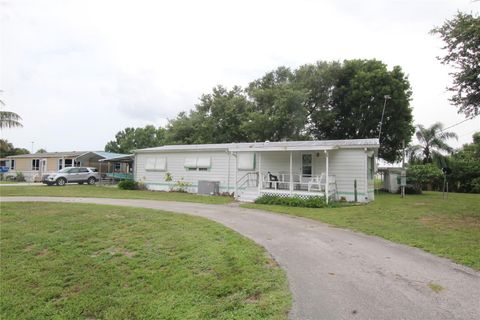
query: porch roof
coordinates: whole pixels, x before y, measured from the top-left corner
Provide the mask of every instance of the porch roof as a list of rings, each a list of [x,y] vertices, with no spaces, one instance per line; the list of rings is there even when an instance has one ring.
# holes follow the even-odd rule
[[[269,151],[291,151],[314,150],[329,150],[345,148],[371,148],[375,149],[379,147],[379,139],[348,139],[346,140],[331,140],[309,141],[300,141],[264,142],[242,143],[214,144],[203,144],[181,145],[168,145],[159,147],[135,150],[134,153],[178,152],[207,151],[226,151],[237,152],[254,151],[258,152]]]

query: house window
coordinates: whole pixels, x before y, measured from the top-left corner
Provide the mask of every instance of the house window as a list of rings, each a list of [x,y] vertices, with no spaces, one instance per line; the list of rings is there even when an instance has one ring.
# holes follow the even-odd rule
[[[208,171],[208,168],[198,168],[198,171]]]
[[[71,159],[64,159],[64,167],[72,167],[73,165],[73,160]]]
[[[114,162],[114,170],[116,171],[120,171],[121,169],[121,164],[120,162],[116,162],[115,164]]]
[[[368,157],[367,160],[367,164],[368,178],[369,180],[373,180],[374,178],[374,169],[375,165],[374,160],[376,158],[372,157]]]
[[[40,159],[32,159],[32,170],[35,171],[39,171],[40,167]]]
[[[303,154],[302,157],[302,176],[305,177],[311,177],[312,175],[312,154]]]
[[[10,161],[9,168],[10,166],[10,170],[15,170],[15,161],[16,160],[12,159]]]

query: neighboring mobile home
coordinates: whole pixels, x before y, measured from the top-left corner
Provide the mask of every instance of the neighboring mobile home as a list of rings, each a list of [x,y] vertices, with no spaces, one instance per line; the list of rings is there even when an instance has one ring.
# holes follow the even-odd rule
[[[28,154],[9,156],[5,158],[5,165],[9,168],[9,172],[4,176],[15,176],[18,172],[22,172],[27,182],[39,182],[44,174],[51,174],[66,167],[79,166],[94,167],[105,172],[118,170],[123,172],[125,169],[125,164],[115,164],[110,168],[106,163],[102,164],[99,160],[122,156],[122,154],[112,153],[100,151],[87,152],[83,151],[71,151],[69,152],[55,152]]]
[[[215,186],[220,193],[226,192],[234,194],[236,198],[242,201],[252,201],[262,195],[296,196],[305,197],[329,195],[329,199],[365,202],[374,200],[374,187],[375,157],[379,147],[379,139],[357,139],[351,140],[301,141],[275,142],[186,145],[175,145],[135,150],[134,172],[135,180],[144,183],[149,189],[169,191],[179,185],[178,181],[185,185],[188,192],[208,193],[208,186]]]

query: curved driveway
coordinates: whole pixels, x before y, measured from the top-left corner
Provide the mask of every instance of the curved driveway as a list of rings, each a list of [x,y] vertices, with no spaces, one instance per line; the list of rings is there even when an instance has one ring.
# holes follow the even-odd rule
[[[216,221],[250,238],[266,248],[269,252],[286,271],[294,300],[290,315],[292,319],[480,319],[480,273],[442,258],[437,257],[418,249],[390,242],[379,238],[329,226],[316,221],[261,211],[241,208],[236,205],[209,205],[193,203],[121,199],[40,197],[2,197],[0,201],[33,201],[87,203],[142,207],[196,215]],[[428,286],[433,283],[445,288],[437,294]]]

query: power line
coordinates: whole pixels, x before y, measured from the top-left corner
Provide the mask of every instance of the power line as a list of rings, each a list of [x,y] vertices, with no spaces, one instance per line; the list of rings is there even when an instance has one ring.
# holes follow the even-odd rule
[[[447,127],[441,130],[440,131],[442,132],[446,130],[454,127],[460,124],[472,119],[476,117],[476,115],[474,115],[457,123]]]

